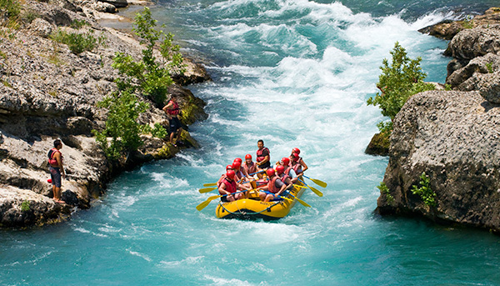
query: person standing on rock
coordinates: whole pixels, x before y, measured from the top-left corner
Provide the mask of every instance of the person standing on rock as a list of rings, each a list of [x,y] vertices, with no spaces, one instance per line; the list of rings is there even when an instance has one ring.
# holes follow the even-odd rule
[[[171,144],[175,147],[177,147],[176,143],[182,131],[182,126],[178,117],[180,113],[180,110],[179,105],[177,102],[177,97],[176,95],[172,95],[170,101],[163,108],[163,110],[167,115],[169,119],[170,129],[170,135],[169,140]]]
[[[48,153],[49,161],[49,165],[50,165],[49,169],[51,176],[52,184],[53,198],[56,203],[66,203],[61,200],[61,187],[62,181],[61,177],[64,178],[66,177],[63,165],[63,158],[62,154],[60,150],[63,146],[62,141],[58,139],[54,141],[54,147]]]

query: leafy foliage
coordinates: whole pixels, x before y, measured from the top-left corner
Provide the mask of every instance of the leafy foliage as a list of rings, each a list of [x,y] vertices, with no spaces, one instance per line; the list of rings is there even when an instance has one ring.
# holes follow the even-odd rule
[[[416,187],[418,186],[413,185],[411,190],[413,194],[418,195],[420,196],[426,205],[435,207],[437,204],[435,200],[436,194],[431,188],[430,185],[430,178],[423,172],[420,177],[420,183],[419,181],[420,188]]]
[[[142,133],[146,134],[149,133],[154,137],[156,137],[161,139],[165,138],[168,134],[167,130],[160,124],[159,123],[155,123],[153,128],[152,128],[148,125],[147,124],[143,126],[142,131]]]
[[[464,20],[463,19],[462,26],[466,29],[470,29],[474,28],[474,22],[473,18],[475,18],[471,15],[467,15]]]
[[[113,67],[118,69],[119,73],[126,76],[126,78],[117,80],[118,88],[125,89],[136,88],[145,95],[149,97],[160,107],[165,101],[168,88],[173,82],[171,75],[172,70],[179,69],[182,73],[182,56],[179,52],[180,47],[172,43],[174,36],[170,33],[165,34],[163,31],[155,29],[157,21],[152,18],[150,10],[146,7],[142,12],[137,14],[135,18],[133,31],[140,39],[140,43],[146,47],[142,52],[142,61],[136,61],[129,55],[122,53],[117,53],[114,59]],[[158,60],[154,54],[154,48],[159,40],[159,51],[162,57]],[[138,85],[132,85],[132,79],[136,80]]]
[[[146,111],[149,107],[147,103],[139,102],[136,95],[127,90],[120,92],[115,92],[104,98],[104,100],[98,103],[98,107],[109,108],[108,116],[106,123],[105,129],[101,132],[93,130],[96,140],[101,146],[105,152],[107,157],[115,160],[118,159],[123,151],[134,151],[144,143],[139,136],[141,130],[141,126],[137,121],[140,114]],[[107,137],[112,137],[109,143]]]
[[[493,73],[494,72],[493,69],[493,63],[491,62],[487,63],[486,62],[486,67],[489,73]]]
[[[30,210],[30,202],[28,200],[24,200],[21,205],[21,211],[25,212]]]
[[[388,60],[384,59],[381,67],[382,73],[379,77],[379,81],[377,85],[381,92],[376,94],[374,98],[370,97],[367,102],[368,105],[380,106],[382,115],[390,117],[391,121],[401,109],[410,96],[423,91],[435,89],[433,85],[423,82],[426,76],[420,66],[421,58],[419,57],[415,60],[408,57],[405,49],[396,41],[394,49],[390,52],[392,56],[392,61],[390,65]],[[379,128],[382,131],[392,130],[392,124],[381,123]]]
[[[0,0],[0,11],[1,13],[6,15],[9,20],[9,24],[16,21],[21,12],[21,4],[16,0]]]
[[[103,45],[105,38],[104,36],[98,37],[99,38],[94,37],[94,33],[91,28],[87,33],[80,34],[82,33],[68,33],[59,29],[50,36],[54,41],[68,45],[69,49],[75,54],[79,54],[85,51],[91,51],[100,45]]]
[[[394,203],[394,197],[390,194],[390,190],[389,189],[384,182],[381,182],[379,186],[377,186],[381,193],[386,195],[387,202],[391,205]]]

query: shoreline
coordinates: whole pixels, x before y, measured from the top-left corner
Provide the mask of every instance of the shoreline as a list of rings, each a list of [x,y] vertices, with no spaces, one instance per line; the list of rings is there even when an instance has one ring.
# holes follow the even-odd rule
[[[75,211],[91,208],[91,202],[105,193],[110,182],[123,171],[135,168],[152,160],[172,158],[181,149],[149,135],[141,135],[144,144],[137,152],[133,152],[115,162],[108,161],[92,134],[91,129],[101,130],[104,125],[106,111],[95,107],[96,103],[117,87],[113,80],[119,76],[111,65],[115,52],[126,53],[140,59],[142,47],[132,35],[99,24],[93,16],[100,13],[85,6],[81,7],[69,1],[65,4],[67,8],[28,0],[22,7],[37,16],[30,22],[23,23],[17,30],[3,27],[3,30],[16,35],[12,39],[7,37],[0,45],[0,49],[5,56],[0,59],[0,65],[9,69],[3,72],[0,99],[0,179],[3,191],[0,195],[0,228],[23,228],[58,223],[68,220]],[[208,81],[210,77],[202,66],[187,58],[185,75],[173,75],[175,83],[169,87],[169,93],[178,95],[182,113],[181,122],[187,126],[208,116],[203,109],[205,103],[182,86]],[[46,155],[55,138],[61,138],[64,146],[62,150],[68,177],[63,183],[62,189],[64,204],[55,203],[50,197],[52,192],[46,181],[49,177]],[[105,45],[77,54],[69,50],[67,46],[51,40],[50,35],[58,29],[79,33],[92,30],[95,35],[104,37]],[[156,123],[168,127],[166,115],[146,98],[139,99],[150,103],[150,107],[139,119],[140,123],[152,125]],[[185,130],[181,136],[186,148],[192,147],[197,148],[198,144]],[[75,22],[89,23],[77,28],[69,27]],[[132,22],[131,18],[108,17]],[[134,6],[137,11],[141,6]]]

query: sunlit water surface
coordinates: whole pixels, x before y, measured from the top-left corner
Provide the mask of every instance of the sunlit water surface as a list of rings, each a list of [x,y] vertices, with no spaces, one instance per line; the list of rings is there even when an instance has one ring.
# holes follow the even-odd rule
[[[422,56],[422,65],[430,81],[444,82],[448,59],[441,56],[448,43],[416,32],[420,28],[438,21],[484,10],[496,1],[453,1],[346,1],[340,2],[293,0],[207,1],[169,1],[153,7],[153,15],[172,30],[186,53],[204,58],[215,81],[191,87],[192,91],[207,102],[208,120],[194,124],[189,130],[203,147],[198,150],[185,150],[172,160],[155,162],[121,175],[110,185],[108,193],[89,210],[78,212],[70,222],[41,229],[0,231],[0,284],[5,285],[304,285],[496,285],[500,283],[498,238],[486,232],[442,227],[420,220],[381,218],[373,214],[379,193],[376,187],[382,180],[388,158],[364,155],[364,150],[373,134],[377,132],[376,123],[384,119],[377,108],[365,106],[366,99],[375,94],[380,64],[398,40],[407,49],[411,57]],[[215,182],[227,163],[248,153],[255,154],[257,139],[263,139],[271,151],[272,162],[290,153],[291,148],[299,147],[310,169],[309,176],[329,182],[322,199],[309,191],[302,197],[312,208],[297,205],[286,218],[276,222],[223,220],[216,219],[214,214],[215,202],[200,212],[194,208],[209,196],[198,192],[203,183]]]

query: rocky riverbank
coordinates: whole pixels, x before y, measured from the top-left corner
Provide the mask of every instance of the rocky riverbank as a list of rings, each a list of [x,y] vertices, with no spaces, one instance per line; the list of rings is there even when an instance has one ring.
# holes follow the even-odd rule
[[[0,29],[0,72],[1,76],[0,97],[0,227],[41,225],[65,220],[74,210],[89,208],[93,199],[97,198],[105,191],[107,183],[124,169],[132,168],[148,160],[173,157],[180,149],[159,139],[144,134],[145,145],[136,153],[130,154],[114,164],[108,161],[92,136],[91,129],[103,129],[107,111],[96,107],[96,103],[116,88],[114,81],[119,75],[111,65],[116,52],[128,53],[137,59],[141,57],[142,46],[131,35],[100,26],[96,20],[100,12],[95,6],[104,3],[118,7],[127,3],[123,0],[101,2],[85,1],[50,0],[46,3],[28,0],[22,3],[20,16],[14,24],[4,15]],[[211,79],[204,68],[187,59],[186,73],[173,76],[176,83],[170,87],[169,93],[178,95],[183,114],[181,120],[185,126],[207,117],[203,109],[205,103],[182,86]],[[51,186],[46,182],[49,177],[47,162],[47,152],[56,138],[62,139],[64,146],[62,150],[68,178],[63,181],[63,198],[68,204],[55,204],[51,198]],[[89,33],[104,40],[94,50],[77,53],[72,52],[67,45],[54,41],[51,36],[58,30],[81,34]],[[158,122],[168,128],[166,115],[151,102],[149,110],[140,117],[141,123],[153,125]],[[186,147],[198,146],[187,131],[182,134]],[[140,98],[148,103],[147,98]]]
[[[486,16],[490,19],[496,18],[496,22],[489,22],[481,25],[479,20],[473,19],[474,28],[460,30],[450,42],[447,53],[453,57],[448,66],[448,76],[446,82],[454,90],[448,91],[431,91],[418,94],[409,99],[394,120],[394,129],[390,138],[389,163],[383,181],[388,188],[381,190],[377,210],[382,215],[390,214],[422,216],[441,223],[457,224],[489,229],[500,232],[500,68],[500,9],[491,8]],[[412,192],[413,188],[423,188],[419,178],[424,171],[431,181],[424,195]],[[434,198],[435,204],[424,202],[426,197]]]

